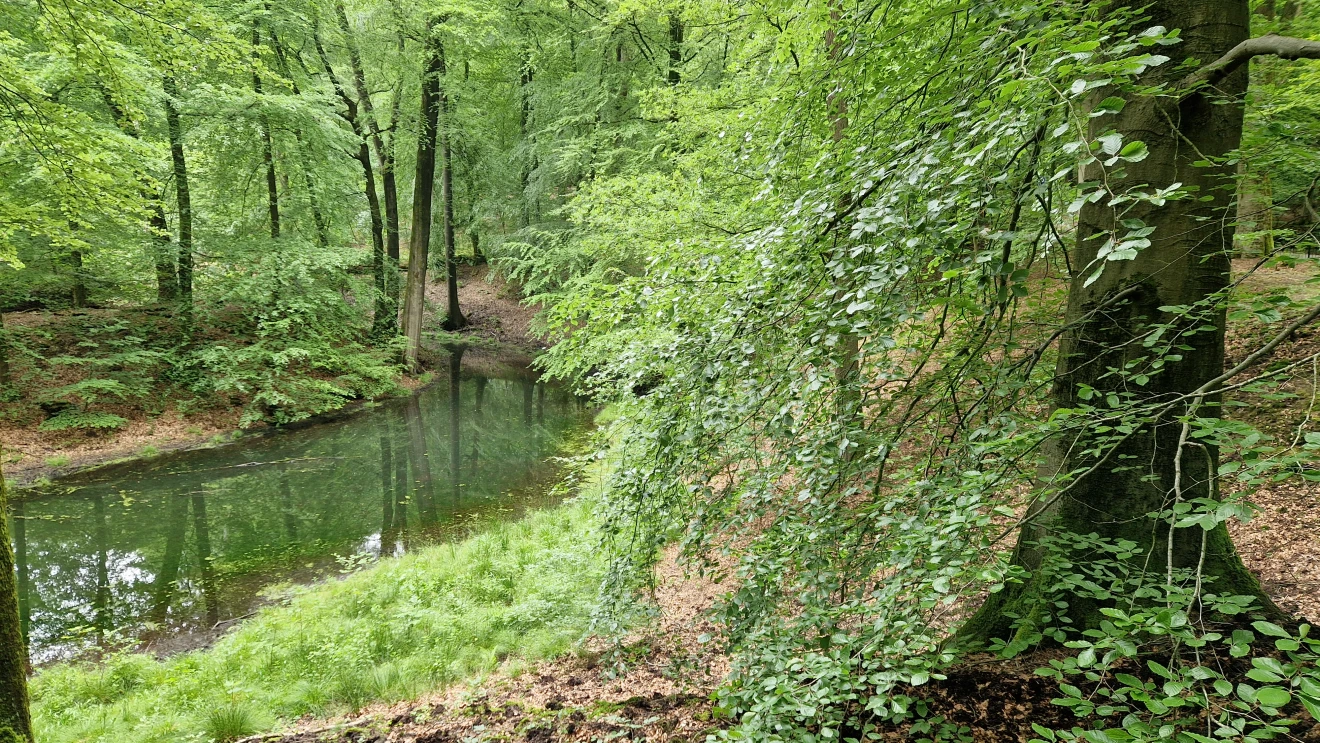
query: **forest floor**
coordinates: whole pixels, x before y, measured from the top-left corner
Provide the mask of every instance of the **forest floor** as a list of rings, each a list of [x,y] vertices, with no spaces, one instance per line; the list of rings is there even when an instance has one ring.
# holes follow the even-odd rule
[[[34,405],[0,405],[0,437],[5,477],[17,485],[113,463],[164,453],[226,444],[244,435],[240,427],[245,400],[212,400],[208,405],[192,409],[170,400],[160,410],[150,411],[130,405],[115,406],[113,411],[127,420],[117,431],[43,431],[39,427],[45,417]],[[544,346],[532,335],[531,324],[537,309],[521,305],[517,287],[490,272],[487,266],[461,266],[459,299],[470,325],[460,333],[445,336],[474,346],[464,357],[466,367],[489,365],[526,365]],[[157,319],[152,313],[131,309],[85,309],[81,310],[6,312],[4,322],[11,331],[32,332],[51,338],[70,337],[69,347],[58,352],[76,355],[76,323],[90,321],[112,323],[125,319],[137,327]],[[437,328],[447,300],[443,276],[432,276],[428,287],[426,328]],[[444,353],[423,352],[423,361],[430,369],[443,366]],[[401,377],[400,386],[408,390],[421,386],[429,377]],[[66,384],[74,380],[77,370],[69,370],[55,383]],[[329,420],[352,409],[352,405],[322,417]],[[262,423],[245,430],[265,428]]]
[[[475,741],[581,742],[614,740],[701,741],[711,732],[731,723],[716,710],[712,695],[730,666],[715,644],[698,642],[699,635],[715,632],[704,614],[726,589],[683,574],[670,552],[659,567],[658,616],[644,630],[625,640],[616,664],[597,647],[513,673],[500,672],[411,702],[368,708],[354,718],[310,723],[293,734],[259,736],[249,740],[286,743],[339,741],[355,743],[467,743]],[[1062,730],[1082,723],[1067,709],[1050,703],[1060,695],[1057,683],[1033,672],[1061,651],[1044,651],[1009,660],[987,655],[973,656],[947,672],[947,679],[906,691],[927,703],[927,720],[941,718],[956,740],[1026,742],[1037,737],[1031,723]],[[1233,523],[1231,529],[1242,558],[1282,609],[1299,617],[1320,619],[1320,486],[1296,480],[1264,487],[1251,498],[1261,511],[1250,523]],[[1303,375],[1284,386],[1298,397],[1278,403],[1248,398],[1229,413],[1278,439],[1292,440],[1299,429],[1314,429],[1316,378]],[[1302,286],[1290,269],[1269,269],[1250,278],[1246,288],[1259,294],[1282,288],[1296,299],[1313,296],[1315,288]],[[1280,326],[1248,323],[1239,324],[1229,333],[1228,364],[1234,364]],[[1261,364],[1305,358],[1320,351],[1320,327],[1305,328]],[[1320,725],[1305,719],[1291,730],[1295,740],[1320,741]],[[880,728],[881,740],[896,741],[917,738],[908,724]]]

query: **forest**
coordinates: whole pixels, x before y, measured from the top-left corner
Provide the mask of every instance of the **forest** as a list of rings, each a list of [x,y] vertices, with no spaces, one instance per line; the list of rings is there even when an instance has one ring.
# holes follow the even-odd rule
[[[1320,739],[1320,393],[1320,1],[1291,0],[13,0],[0,7],[0,469],[0,704],[0,742],[568,742],[1174,741],[1178,743]]]

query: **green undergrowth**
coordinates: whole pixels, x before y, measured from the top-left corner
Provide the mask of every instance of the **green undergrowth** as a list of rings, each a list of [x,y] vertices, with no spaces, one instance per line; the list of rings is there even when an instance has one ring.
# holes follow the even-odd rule
[[[287,603],[268,608],[208,649],[161,660],[126,651],[95,665],[61,665],[43,669],[34,679],[33,694],[36,735],[42,743],[113,741],[229,741],[308,715],[325,716],[350,712],[370,702],[405,699],[495,667],[507,658],[533,660],[554,656],[571,648],[587,629],[603,567],[597,549],[593,497],[583,496],[452,545],[436,546],[374,566],[340,580],[297,590]]]

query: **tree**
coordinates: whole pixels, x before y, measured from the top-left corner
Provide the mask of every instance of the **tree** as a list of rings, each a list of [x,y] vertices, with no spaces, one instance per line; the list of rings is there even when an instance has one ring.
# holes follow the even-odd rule
[[[434,190],[436,149],[441,101],[440,85],[444,67],[442,43],[436,33],[436,22],[428,19],[424,44],[425,58],[421,86],[418,144],[412,208],[412,227],[409,246],[409,260],[404,307],[405,365],[412,370],[418,369],[418,353],[420,348],[432,217],[432,198]]]
[[[1089,534],[1141,546],[1129,561],[1156,576],[1172,577],[1175,571],[1190,571],[1215,594],[1253,596],[1267,615],[1283,616],[1242,563],[1222,521],[1207,531],[1198,523],[1183,524],[1178,505],[1216,499],[1219,457],[1212,421],[1219,418],[1223,386],[1245,368],[1224,369],[1226,313],[1234,230],[1232,214],[1236,178],[1231,158],[1240,145],[1247,74],[1243,53],[1260,40],[1248,40],[1248,3],[1244,0],[1167,0],[1150,5],[1115,6],[1113,13],[1146,8],[1141,24],[1182,30],[1181,42],[1168,48],[1171,61],[1153,70],[1142,82],[1161,85],[1174,94],[1132,97],[1115,116],[1091,119],[1091,137],[1098,139],[1114,130],[1130,144],[1140,138],[1145,158],[1111,169],[1097,161],[1086,164],[1083,181],[1106,183],[1111,194],[1182,187],[1185,197],[1125,204],[1108,197],[1082,206],[1071,264],[1078,268],[1070,284],[1053,392],[1054,410],[1078,410],[1093,396],[1126,395],[1144,418],[1116,440],[1092,427],[1048,440],[1040,475],[1041,482],[1061,481],[1034,505],[1020,532],[1013,563],[1029,571],[1030,578],[993,596],[964,630],[968,636],[1010,638],[1016,621],[1046,615],[1058,562],[1096,560],[1092,544],[1048,552],[1050,540],[1074,540]],[[1072,592],[1068,617],[1082,630],[1102,621],[1097,598]],[[1130,260],[1107,260],[1104,250],[1134,235],[1150,234],[1150,243]],[[1290,41],[1267,38],[1256,53],[1290,54]],[[1157,350],[1164,335],[1178,337],[1178,361]],[[1184,69],[1193,60],[1215,60],[1188,77]],[[1156,513],[1177,524],[1155,526],[1143,515]]]
[[[191,197],[188,168],[183,145],[183,130],[178,108],[179,92],[173,74],[167,73],[162,80],[166,116],[178,218],[178,279],[179,295],[183,302],[185,314],[191,312],[193,292],[193,231]]]
[[[0,740],[7,741],[16,737],[18,741],[32,741],[33,737],[26,680],[28,661],[20,620],[14,559],[6,516],[8,512],[8,488],[0,470]]]
[[[460,311],[458,293],[457,266],[455,250],[454,201],[453,186],[453,164],[450,127],[451,123],[449,98],[446,83],[442,82],[439,91],[439,109],[444,128],[440,135],[442,171],[443,236],[447,286],[447,314],[442,326],[446,331],[456,331],[468,323]],[[443,45],[438,50],[439,58],[438,76],[444,81],[447,71]]]

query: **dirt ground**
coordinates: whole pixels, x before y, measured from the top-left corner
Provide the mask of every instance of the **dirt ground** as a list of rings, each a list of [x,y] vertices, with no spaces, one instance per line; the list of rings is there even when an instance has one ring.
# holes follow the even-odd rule
[[[183,414],[171,406],[151,418],[131,410],[116,411],[129,420],[120,430],[106,433],[40,431],[37,422],[19,426],[0,423],[0,442],[5,476],[16,486],[118,461],[173,451],[225,444],[234,439],[242,412],[241,408],[215,406]],[[521,305],[517,287],[490,273],[486,266],[462,266],[458,299],[470,323],[458,336],[478,346],[465,356],[465,365],[479,364],[495,354],[506,360],[511,357],[528,363],[544,346],[532,334],[531,325],[538,308]],[[35,328],[60,322],[62,316],[74,313],[112,318],[118,311],[111,309],[93,309],[62,312],[37,311],[6,313],[3,320],[9,328]],[[426,327],[437,327],[446,305],[446,288],[442,282],[429,284]],[[423,354],[423,361],[440,367],[443,354]],[[402,378],[402,386],[415,389],[421,382],[416,378]]]

